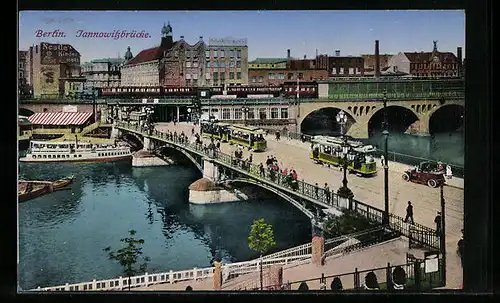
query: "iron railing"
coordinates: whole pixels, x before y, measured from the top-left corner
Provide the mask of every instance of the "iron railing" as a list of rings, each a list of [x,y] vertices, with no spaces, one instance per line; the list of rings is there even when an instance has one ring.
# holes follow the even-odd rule
[[[249,176],[257,180],[276,187],[283,191],[317,204],[322,207],[331,207],[340,210],[352,207],[356,211],[369,220],[375,222],[382,224],[382,219],[384,211],[368,205],[354,199],[348,203],[342,198],[335,193],[305,182],[304,180],[297,180],[291,183],[286,177],[281,174],[242,160],[215,150],[208,150],[207,147],[200,144],[191,143],[185,138],[170,135],[155,130],[151,130],[147,132],[136,125],[132,125],[119,122],[117,126],[127,130],[137,132],[142,135],[152,137],[182,146],[187,150],[195,153],[199,155],[208,157],[229,169],[233,173]],[[402,218],[393,214],[389,214],[390,218],[389,227],[412,240],[432,249],[439,249],[439,241],[434,230],[419,224],[413,224],[411,228],[409,224]]]

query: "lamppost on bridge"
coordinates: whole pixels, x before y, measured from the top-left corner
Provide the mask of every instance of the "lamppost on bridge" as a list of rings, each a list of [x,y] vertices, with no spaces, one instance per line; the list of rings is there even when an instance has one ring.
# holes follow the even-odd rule
[[[344,185],[338,189],[337,194],[341,197],[349,200],[349,209],[352,209],[352,200],[353,194],[351,190],[347,186],[348,182],[347,177],[348,164],[353,160],[355,156],[351,152],[351,147],[348,142],[348,138],[345,134],[345,126],[347,123],[347,116],[345,112],[341,110],[337,115],[336,118],[337,123],[341,126],[341,136],[343,141],[342,146],[342,152],[343,172],[344,174],[342,184]]]
[[[244,115],[244,125],[247,125],[247,115],[249,111],[249,107],[246,104],[246,99],[244,102],[244,106],[242,107],[242,111]]]
[[[445,206],[444,191],[443,186],[444,188],[444,184],[441,184],[440,189],[441,214],[441,230],[439,235],[440,239],[440,245],[443,263],[442,275],[441,279],[442,278],[444,285],[446,285],[446,250],[445,229]]]
[[[384,137],[384,200],[384,207],[383,224],[389,224],[389,194],[388,171],[388,135],[389,137],[387,118],[387,92],[388,91],[384,90],[383,99],[383,131],[382,133]]]
[[[188,107],[187,109],[188,115],[188,122],[192,122],[193,118],[192,120],[192,116],[191,112],[192,114],[192,109]]]

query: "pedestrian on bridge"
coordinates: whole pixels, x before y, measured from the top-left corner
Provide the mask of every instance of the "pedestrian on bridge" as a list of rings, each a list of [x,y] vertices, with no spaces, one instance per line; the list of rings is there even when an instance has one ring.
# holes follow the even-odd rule
[[[319,197],[319,187],[317,181],[315,184],[315,195],[318,200]]]
[[[381,155],[381,164],[383,168],[385,164],[385,159],[384,155]]]
[[[406,216],[404,221],[406,222],[404,223],[408,223],[408,220],[411,219],[411,224],[414,224],[413,213],[413,207],[410,200],[409,202],[408,200],[408,205],[406,209]]]
[[[442,221],[441,213],[439,212],[438,211],[434,221],[436,225],[436,235],[439,236],[441,235],[441,222],[442,224],[441,219]]]
[[[326,196],[327,203],[329,204],[330,202],[331,197],[330,190],[330,189],[327,183],[325,183],[324,188],[324,192]]]

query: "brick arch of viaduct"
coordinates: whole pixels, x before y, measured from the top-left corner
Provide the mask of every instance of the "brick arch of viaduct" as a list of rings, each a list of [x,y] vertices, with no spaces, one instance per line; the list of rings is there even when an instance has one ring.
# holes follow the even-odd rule
[[[301,115],[297,120],[297,124],[300,126],[306,117],[315,111],[325,108],[335,108],[343,110],[354,120],[348,131],[348,135],[359,138],[368,138],[368,123],[375,113],[383,108],[383,102],[367,101],[362,102],[317,102],[301,103],[300,108]],[[412,133],[422,135],[429,135],[429,122],[432,115],[439,109],[449,105],[459,105],[463,106],[463,101],[448,100],[442,105],[439,100],[422,100],[418,101],[388,101],[386,106],[398,106],[410,110],[418,119],[407,129]]]

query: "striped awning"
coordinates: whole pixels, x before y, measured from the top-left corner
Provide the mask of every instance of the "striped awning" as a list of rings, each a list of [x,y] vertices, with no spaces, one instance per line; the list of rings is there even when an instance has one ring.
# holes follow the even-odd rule
[[[57,113],[36,113],[30,116],[28,119],[32,124],[37,125],[80,125],[85,123],[92,115],[92,113],[84,112],[59,112]]]

